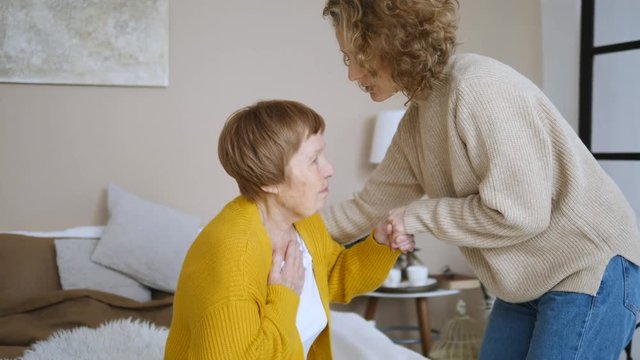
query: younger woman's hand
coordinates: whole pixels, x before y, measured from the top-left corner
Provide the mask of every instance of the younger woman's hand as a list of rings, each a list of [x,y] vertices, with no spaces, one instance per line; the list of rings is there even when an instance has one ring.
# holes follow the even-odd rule
[[[415,239],[413,234],[407,234],[404,221],[404,216],[406,211],[406,207],[400,207],[394,209],[389,212],[389,215],[386,221],[390,226],[391,230],[388,234],[390,246],[393,250],[399,250],[405,253],[415,250]]]
[[[303,264],[303,254],[299,243],[295,240],[288,243],[284,254],[280,251],[274,251],[272,255],[273,262],[272,265],[268,280],[268,284],[280,284],[288,287],[300,295],[304,284],[305,274],[305,270]]]
[[[400,250],[403,253],[412,252],[415,248],[415,240],[414,235],[410,234],[404,234],[400,235],[394,236],[391,242],[391,248],[395,250],[396,249]]]
[[[405,253],[415,250],[415,239],[413,234],[397,234],[392,224],[385,220],[379,223],[374,230],[374,240],[380,244],[388,246],[393,250],[399,250],[404,253]]]

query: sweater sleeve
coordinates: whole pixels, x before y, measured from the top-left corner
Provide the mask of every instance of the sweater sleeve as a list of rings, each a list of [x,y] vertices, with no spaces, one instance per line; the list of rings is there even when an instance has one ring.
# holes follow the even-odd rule
[[[330,302],[347,303],[354,297],[372,291],[379,287],[386,277],[398,258],[400,252],[391,250],[388,246],[376,243],[371,233],[365,240],[347,249],[328,238],[327,247],[328,279],[330,298]]]
[[[302,358],[303,351],[296,324],[296,315],[299,301],[299,297],[291,290],[281,285],[270,285],[267,291],[267,302],[264,314],[260,314],[257,303],[252,299],[230,301],[220,304],[203,315],[193,330],[189,347],[189,359],[295,359]]]
[[[397,131],[383,160],[375,169],[360,192],[355,193],[353,198],[327,207],[322,212],[322,216],[333,239],[344,244],[362,237],[368,233],[376,224],[386,216],[391,209],[404,205],[424,195],[424,191],[418,181],[415,172],[402,148],[401,144],[411,143],[413,139],[412,133],[417,120],[417,105],[413,104],[407,111],[405,116],[400,123]]]
[[[417,200],[408,206],[405,216],[405,222],[408,232],[415,233],[426,231],[441,239],[460,246],[490,248],[509,246],[530,239],[547,228],[550,221],[553,191],[551,141],[546,131],[545,124],[536,107],[536,96],[531,92],[498,81],[484,80],[469,83],[458,91],[456,124],[458,135],[466,147],[468,159],[479,182],[478,193],[458,198],[449,197]]]

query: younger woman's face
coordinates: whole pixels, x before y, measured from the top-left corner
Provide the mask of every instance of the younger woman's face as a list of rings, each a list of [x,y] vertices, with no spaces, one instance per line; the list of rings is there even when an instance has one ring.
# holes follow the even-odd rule
[[[341,51],[343,54],[344,63],[348,68],[348,80],[357,82],[361,89],[368,93],[373,101],[377,102],[381,102],[386,100],[395,94],[399,89],[392,79],[391,74],[391,69],[387,66],[380,66],[376,70],[378,75],[374,78],[358,65],[356,61],[351,61],[355,55],[348,50],[344,43],[343,37],[336,31],[336,37],[340,46]]]

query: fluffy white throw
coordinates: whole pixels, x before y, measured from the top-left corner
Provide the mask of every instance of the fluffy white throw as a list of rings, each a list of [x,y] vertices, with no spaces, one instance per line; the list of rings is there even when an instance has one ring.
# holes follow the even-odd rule
[[[84,327],[58,331],[45,340],[35,343],[23,356],[22,360],[83,360],[87,359],[104,360],[120,359],[125,360],[159,360],[163,358],[165,344],[168,332],[166,328],[156,326],[144,321],[128,319],[118,319],[104,324],[95,329]]]

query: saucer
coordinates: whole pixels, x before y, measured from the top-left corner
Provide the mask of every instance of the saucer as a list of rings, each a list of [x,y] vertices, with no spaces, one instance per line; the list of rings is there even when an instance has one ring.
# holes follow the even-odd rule
[[[393,287],[387,287],[383,285],[376,290],[377,292],[396,293],[407,293],[418,292],[431,291],[437,289],[437,279],[433,278],[428,278],[426,284],[416,286],[411,284],[409,281],[402,281],[399,286]]]

